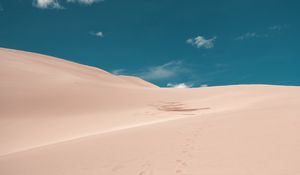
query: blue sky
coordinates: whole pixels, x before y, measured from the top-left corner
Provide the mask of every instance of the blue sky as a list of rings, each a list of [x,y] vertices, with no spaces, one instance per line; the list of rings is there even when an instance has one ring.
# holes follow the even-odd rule
[[[58,57],[88,65],[95,66],[114,73],[139,76],[160,86],[175,86],[181,83],[192,87],[237,84],[267,84],[300,85],[300,33],[300,1],[291,0],[154,0],[25,0],[0,0],[0,47],[11,48],[41,53]]]

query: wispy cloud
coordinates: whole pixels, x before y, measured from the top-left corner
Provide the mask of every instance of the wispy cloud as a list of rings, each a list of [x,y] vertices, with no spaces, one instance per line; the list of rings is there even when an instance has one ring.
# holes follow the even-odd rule
[[[100,38],[104,37],[104,33],[100,31],[96,32],[90,32],[90,34]]]
[[[115,75],[119,75],[127,73],[126,72],[126,70],[124,69],[114,69],[116,70],[112,70],[111,73]]]
[[[89,5],[100,2],[104,1],[105,0],[67,0],[67,2],[74,3],[78,3],[82,4]]]
[[[171,83],[169,83],[168,82],[167,87],[176,88],[190,88],[194,85],[183,83],[175,84]]]
[[[197,48],[201,48],[202,47],[208,49],[212,48],[214,47],[214,43],[216,39],[216,36],[213,37],[209,39],[204,38],[206,37],[201,36],[197,36],[197,37],[187,39],[186,43],[187,41],[187,43],[197,47]]]
[[[187,71],[187,69],[183,67],[183,65],[182,61],[173,61],[160,65],[147,68],[147,70],[139,74],[140,77],[147,80],[161,80],[169,78],[172,78],[182,73]]]
[[[169,87],[174,87],[178,88],[187,87],[207,87],[210,82],[226,72],[229,66],[224,66],[220,67],[212,68],[210,72],[204,72],[200,70],[202,66],[198,65],[196,66],[182,61],[178,61],[174,60],[176,61],[172,61],[159,65],[153,66],[149,66],[136,71],[132,70],[122,69],[117,69],[110,71],[112,73],[116,75],[121,75],[136,76],[148,81]]]
[[[33,2],[33,6],[34,6],[41,9],[63,9],[64,7],[60,5],[60,3],[56,0],[34,0]]]
[[[239,36],[234,39],[237,40],[241,40],[239,41],[245,40],[257,38],[264,38],[271,37],[277,34],[275,33],[278,32],[279,32],[289,27],[287,24],[283,24],[285,25],[274,25],[267,28],[268,30],[264,29],[266,30],[263,32],[248,32]]]
[[[236,40],[243,40],[259,37],[259,35],[255,32],[248,32],[244,34],[237,37]]]
[[[113,70],[110,72],[116,75],[121,75],[119,74],[128,75],[132,75],[137,76],[143,79],[150,81],[161,81],[169,79],[172,79],[180,77],[185,76],[189,73],[190,73],[190,70],[186,67],[182,61],[171,61],[164,64],[159,65],[155,66],[150,66],[142,69],[136,72],[131,72],[127,70],[123,69],[119,69]]]
[[[4,9],[1,3],[0,4],[0,12],[3,11],[4,11]]]
[[[288,25],[286,24],[282,25],[274,25],[269,27],[268,29],[271,30],[276,31],[280,31],[286,28],[288,28]]]
[[[65,9],[63,5],[62,4],[61,6],[62,2],[69,3],[75,3],[87,5],[92,5],[92,4],[104,1],[105,0],[63,0],[33,0],[33,6],[34,6],[41,9]]]

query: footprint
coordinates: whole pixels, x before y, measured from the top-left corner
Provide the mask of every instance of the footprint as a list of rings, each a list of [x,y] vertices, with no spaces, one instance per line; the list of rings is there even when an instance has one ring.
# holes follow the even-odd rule
[[[187,163],[185,162],[181,162],[182,167],[183,166],[187,166]]]
[[[138,175],[145,175],[145,171],[141,171],[141,173],[140,171]]]
[[[189,153],[188,156],[189,158],[193,158],[194,156],[193,155]]]
[[[176,162],[183,166],[187,166],[187,163],[184,161],[177,159]]]
[[[185,150],[182,151],[183,154],[187,154],[189,152]]]
[[[177,175],[178,174],[182,173],[182,170],[178,169],[179,170],[176,170]]]
[[[117,165],[113,167],[112,170],[113,171],[117,171],[123,168],[121,165]]]

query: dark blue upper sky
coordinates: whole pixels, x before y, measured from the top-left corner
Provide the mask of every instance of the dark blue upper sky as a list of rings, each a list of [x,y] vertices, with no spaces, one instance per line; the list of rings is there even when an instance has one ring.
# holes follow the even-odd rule
[[[300,47],[298,43],[300,38],[300,1],[294,0],[158,0],[107,0],[103,1],[95,0],[0,0],[0,47],[4,47],[36,52],[54,56],[97,67],[118,74],[136,75],[161,86],[172,85],[183,83],[197,87],[203,85],[254,84],[260,83],[265,84],[300,85]]]

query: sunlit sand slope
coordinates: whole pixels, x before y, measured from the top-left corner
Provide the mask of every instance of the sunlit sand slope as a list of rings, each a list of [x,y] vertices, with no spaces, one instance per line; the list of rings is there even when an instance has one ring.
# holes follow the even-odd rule
[[[102,70],[43,55],[8,49],[0,49],[0,174],[7,175],[103,175],[224,175],[296,175],[300,173],[300,87],[257,85],[245,85],[212,87],[189,89],[179,89],[159,88],[136,77],[116,76]]]

